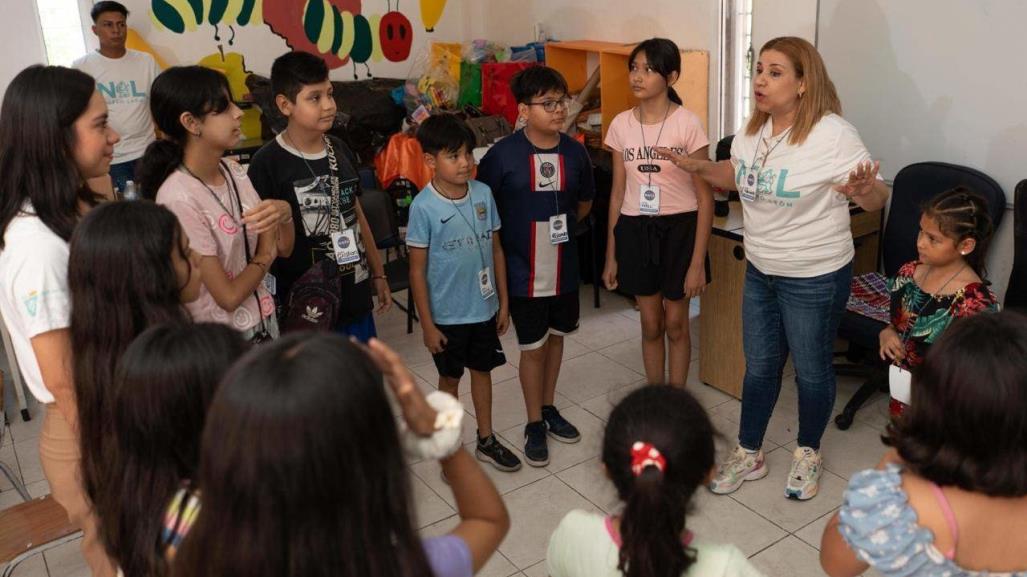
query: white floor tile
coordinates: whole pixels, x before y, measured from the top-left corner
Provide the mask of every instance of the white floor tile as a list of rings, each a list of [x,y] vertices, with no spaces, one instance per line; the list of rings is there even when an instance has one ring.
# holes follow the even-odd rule
[[[641,328],[639,323],[615,313],[605,314],[582,318],[581,320],[579,332],[574,335],[575,340],[592,350],[597,350],[630,339],[639,339],[641,334]]]
[[[806,543],[819,551],[822,537],[827,524],[837,511],[836,508],[793,534]]]
[[[14,444],[9,444],[0,448],[0,461],[6,465],[16,477],[21,478],[21,472]],[[6,491],[15,487],[6,476],[0,472],[0,491]]]
[[[19,411],[15,410],[17,407],[8,407],[9,414],[10,418],[9,423],[12,441],[17,442],[30,440],[38,437],[42,427],[45,411],[42,406],[36,403],[34,399],[29,399],[29,409],[32,419],[27,422],[23,421]]]
[[[12,577],[49,577],[43,554],[39,554],[28,558],[15,568]]]
[[[622,504],[614,486],[606,475],[599,456],[564,470],[557,474],[557,477],[605,513],[612,514],[622,509]]]
[[[90,577],[90,572],[81,553],[80,545],[81,539],[79,538],[48,551],[44,553],[50,577]]]
[[[418,527],[425,527],[452,516],[456,513],[455,509],[449,505],[421,480],[415,475],[411,475],[410,480],[412,487],[412,495]]]
[[[732,543],[747,555],[751,555],[763,549],[787,535],[785,531],[744,506],[729,496],[715,495],[704,488],[699,488],[693,499],[693,511],[686,520],[686,526],[699,538],[716,543]]]
[[[575,403],[580,403],[638,381],[640,377],[637,373],[618,364],[598,353],[593,352],[582,356],[564,361],[557,386],[557,392],[565,396]]]
[[[809,577],[822,577],[826,575],[820,567],[818,551],[794,536],[789,536],[758,554],[751,559],[754,565],[761,570],[768,576]]]
[[[544,560],[524,570],[522,573],[525,577],[548,577],[548,570],[545,559]]]
[[[547,469],[532,467],[526,463],[520,446],[508,444],[508,448],[522,461],[522,468],[515,472],[502,472],[485,463],[479,463],[485,472],[496,486],[498,492],[503,495],[529,484],[551,475]],[[425,460],[411,466],[414,473],[449,505],[455,509],[456,503],[449,485],[441,480],[441,466],[437,460]],[[473,455],[474,445],[470,444],[464,447]]]
[[[859,471],[876,467],[888,449],[881,440],[881,431],[863,423],[854,422],[850,429],[843,431],[830,424],[825,432],[821,446],[825,469],[845,479],[849,479],[854,474]],[[787,448],[794,450],[797,444],[792,442]]]
[[[597,508],[557,478],[550,476],[506,495],[505,499],[511,517],[512,527],[510,532],[500,548],[504,556],[520,569],[525,569],[540,562],[545,558],[549,537],[565,514],[575,509],[597,512]]]
[[[38,439],[28,439],[30,440],[15,442],[14,447],[23,480],[27,484],[36,482],[45,479],[45,477],[40,460],[38,444]]]
[[[632,383],[609,392],[597,396],[584,402],[580,403],[581,407],[605,422],[614,406],[620,402],[627,395],[646,384],[643,378]]]

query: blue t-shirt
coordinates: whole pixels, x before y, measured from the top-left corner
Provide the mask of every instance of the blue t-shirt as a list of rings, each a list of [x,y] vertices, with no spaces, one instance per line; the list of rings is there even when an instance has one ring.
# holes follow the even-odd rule
[[[508,288],[510,295],[520,297],[544,297],[578,291],[579,271],[576,237],[577,203],[594,200],[595,188],[591,161],[583,145],[562,133],[557,148],[536,149],[521,130],[501,140],[490,149],[479,165],[477,178],[491,188],[501,217],[505,225],[501,240],[507,261]],[[566,214],[569,242],[554,245],[550,242],[549,219],[558,214]]]
[[[469,184],[469,193],[460,200],[452,200],[439,194],[430,182],[411,203],[406,241],[409,246],[428,249],[426,273],[431,312],[435,323],[441,325],[468,324],[489,321],[496,313],[499,307],[497,291],[487,299],[483,299],[478,280],[481,269],[488,266],[490,280],[495,290],[496,284],[492,248],[492,233],[500,229],[501,222],[490,189],[482,183],[472,180]]]

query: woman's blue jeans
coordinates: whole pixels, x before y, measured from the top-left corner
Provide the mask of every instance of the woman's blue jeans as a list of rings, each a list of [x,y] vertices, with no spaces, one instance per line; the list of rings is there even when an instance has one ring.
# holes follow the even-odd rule
[[[766,275],[749,263],[746,272],[743,300],[743,345],[746,364],[742,395],[742,405],[739,443],[744,449],[755,450],[761,448],[766,430],[781,389],[782,373],[787,357],[791,353],[796,374],[799,420],[798,445],[819,450],[821,439],[832,413],[836,390],[836,381],[833,365],[833,346],[839,323],[848,299],[852,274],[851,263],[834,272],[810,278],[796,278]]]

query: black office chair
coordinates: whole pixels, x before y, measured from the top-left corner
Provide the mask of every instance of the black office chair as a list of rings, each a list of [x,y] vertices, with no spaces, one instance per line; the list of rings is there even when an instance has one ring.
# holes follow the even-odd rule
[[[388,193],[379,189],[364,189],[360,201],[378,249],[385,251],[384,264],[384,271],[387,277],[394,304],[407,314],[407,334],[413,333],[413,322],[417,319],[409,281],[409,260],[405,245],[399,234],[398,217],[396,206]],[[407,291],[406,305],[402,304],[396,299],[395,294],[403,289]]]
[[[975,169],[941,162],[923,162],[908,165],[898,173],[894,181],[887,222],[881,238],[882,252],[885,278],[894,277],[902,265],[917,258],[916,244],[922,205],[938,194],[960,185],[970,188],[985,197],[993,223],[997,229],[1005,210],[1006,200],[1003,190],[994,179]],[[856,364],[835,364],[836,374],[868,378],[849,400],[841,413],[836,416],[835,423],[842,431],[850,427],[859,408],[877,392],[888,390],[887,365],[878,359],[879,333],[888,324],[855,311],[877,308],[877,317],[887,319],[887,314],[881,315],[880,304],[858,303],[851,300],[841,320],[838,336],[849,341],[849,349],[844,355]],[[882,279],[878,273],[869,273],[853,279],[854,295],[858,286],[880,286]],[[868,275],[879,275],[876,279]]]
[[[1014,309],[1027,313],[1027,180],[1022,180],[1016,185],[1014,199],[1014,228],[1013,255],[1014,259],[1003,305],[1005,309]]]

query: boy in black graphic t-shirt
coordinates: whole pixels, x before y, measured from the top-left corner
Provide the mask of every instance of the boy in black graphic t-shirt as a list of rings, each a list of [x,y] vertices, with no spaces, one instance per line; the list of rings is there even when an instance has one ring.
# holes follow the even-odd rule
[[[371,287],[379,299],[379,312],[387,310],[392,301],[379,253],[359,202],[360,186],[352,153],[341,141],[325,134],[334,120],[336,107],[326,65],[321,58],[304,52],[291,52],[276,59],[272,67],[271,80],[276,104],[288,121],[288,128],[253,155],[248,174],[260,197],[285,200],[292,206],[296,235],[295,247],[291,257],[277,260],[272,271],[277,280],[276,297],[280,305],[287,306],[293,284],[316,263],[325,258],[335,259],[337,255],[332,242],[331,213],[333,179],[337,180],[341,232],[354,235],[360,256],[358,261],[340,266],[342,278],[341,310],[337,330],[365,341],[376,334],[372,313]],[[338,164],[335,171],[329,166],[328,140]]]

